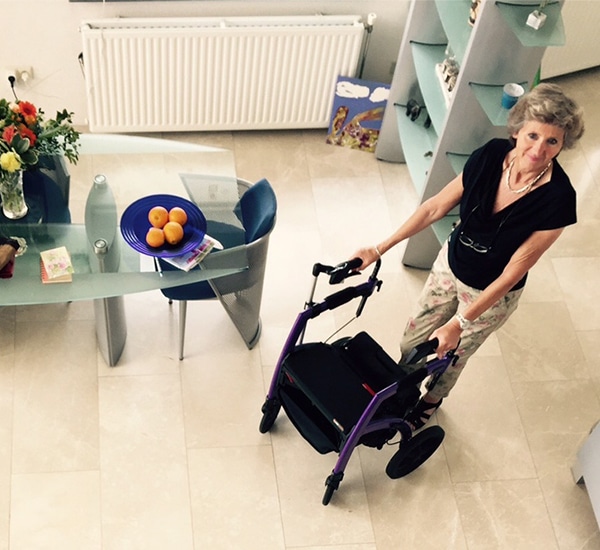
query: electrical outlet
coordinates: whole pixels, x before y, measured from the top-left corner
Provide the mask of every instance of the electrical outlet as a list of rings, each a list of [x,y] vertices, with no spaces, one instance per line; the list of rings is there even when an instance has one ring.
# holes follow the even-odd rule
[[[16,69],[17,81],[24,84],[30,81],[33,77],[33,67],[22,67]]]

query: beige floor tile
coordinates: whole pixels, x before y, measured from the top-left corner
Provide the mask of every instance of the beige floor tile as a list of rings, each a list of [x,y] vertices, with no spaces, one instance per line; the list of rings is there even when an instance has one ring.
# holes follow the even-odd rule
[[[587,366],[591,381],[596,389],[596,394],[600,400],[600,356],[599,349],[597,344],[600,339],[600,331],[581,331],[577,333],[586,361]]]
[[[558,277],[575,330],[600,330],[600,313],[596,305],[600,297],[600,289],[597,284],[597,278],[600,267],[600,258],[589,257],[585,258],[553,258],[553,264]]]
[[[532,302],[554,302],[563,301],[564,297],[557,277],[550,256],[543,256],[529,273],[526,286],[520,299],[520,304]]]
[[[537,480],[523,479],[515,480],[463,483],[457,484],[455,489],[456,497],[467,542],[468,548],[481,549],[504,548],[514,550],[546,550],[558,548],[550,520],[545,509],[543,496]]]
[[[337,545],[357,543],[372,544],[374,540],[358,452],[354,453],[346,469],[344,478],[339,488],[334,494],[328,506],[321,505],[324,490],[324,482],[334,467],[336,459],[335,454],[320,455],[297,433],[285,415],[280,414],[271,435],[278,483],[282,524],[287,548]]]
[[[239,177],[253,182],[266,177],[277,190],[282,190],[296,187],[299,182],[307,182],[309,177],[306,159],[306,151],[303,134],[295,131],[291,132],[259,132],[236,132],[234,136],[234,149],[236,161],[236,169]]]
[[[11,513],[10,550],[51,550],[59,548],[66,550],[98,550],[102,549],[101,524],[100,487],[98,471],[22,474],[14,475],[12,480],[11,495]]]
[[[12,440],[13,418],[13,383],[14,357],[11,344],[9,352],[3,347],[4,351],[0,353],[0,548],[5,549],[9,548],[9,532],[12,465]],[[6,325],[2,322],[2,312],[0,308],[0,323],[3,329]],[[0,331],[0,340],[4,340],[2,336],[4,332]]]
[[[279,550],[285,548],[279,508],[279,498],[273,463],[272,448],[268,446],[230,446],[226,448],[193,449],[189,454],[190,489],[195,548],[209,548],[213,550],[239,548],[258,548],[266,550]]]
[[[535,471],[526,436],[502,359],[497,357],[472,357],[451,394],[437,413],[437,420],[446,431],[446,437],[443,444],[452,481],[456,483],[474,481],[535,478]]]
[[[140,548],[161,550],[165,548],[193,549],[188,475],[181,396],[181,383],[178,375],[146,375],[126,377],[105,377],[100,380],[100,427],[103,549],[110,550]]]
[[[360,455],[377,548],[441,548],[457,550],[463,550],[467,548],[444,453],[442,446],[419,468],[404,478],[393,480],[386,475],[385,468],[393,455],[399,449],[397,445],[384,447],[381,451],[360,447]]]
[[[17,323],[14,375],[13,473],[27,473],[78,470],[93,470],[98,468],[98,411],[96,355],[93,321],[66,321],[62,322],[43,322]]]
[[[252,445],[265,445],[269,442],[260,434],[258,428],[261,416],[260,408],[265,396],[259,349],[245,350],[240,348],[224,349],[198,361],[185,360],[181,366],[182,394],[185,421],[186,443],[188,449],[197,448],[222,447]]]
[[[571,472],[577,452],[593,425],[600,419],[600,401],[586,379],[566,381],[534,382],[520,383],[515,389],[515,394],[546,503],[558,540],[564,548],[585,548],[590,540],[600,541],[589,500],[585,491],[574,483]]]
[[[509,374],[512,382],[553,380],[585,378],[589,377],[582,351],[566,305],[562,302],[522,303],[505,325],[497,334]]]

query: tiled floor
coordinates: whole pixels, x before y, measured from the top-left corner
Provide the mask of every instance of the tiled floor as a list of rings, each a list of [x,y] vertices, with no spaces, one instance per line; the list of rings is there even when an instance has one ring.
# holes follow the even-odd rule
[[[600,129],[600,72],[593,71],[560,80],[586,108],[588,129],[578,148],[560,156],[578,191],[580,222],[565,233],[533,272],[521,306],[509,323],[482,348],[435,419],[447,432],[443,445],[423,467],[404,479],[391,481],[383,471],[395,448],[360,448],[352,457],[343,482],[328,508],[321,505],[324,480],[335,463],[335,455],[319,455],[303,440],[282,412],[271,434],[259,434],[260,408],[281,346],[310,288],[312,263],[343,261],[358,245],[375,243],[397,225],[417,203],[405,166],[380,162],[370,154],[324,144],[323,131],[168,136],[234,149],[238,175],[253,181],[266,176],[276,189],[279,202],[278,224],[272,236],[262,314],[263,332],[259,346],[248,352],[218,303],[190,304],[185,361],[176,360],[176,314],[159,292],[126,296],[129,342],[117,368],[108,368],[96,350],[92,304],[85,302],[37,307],[0,308],[0,549],[37,550],[337,549],[341,550],[436,549],[600,549],[600,534],[584,487],[574,484],[570,470],[577,449],[600,415],[600,290]],[[349,331],[367,330],[396,358],[398,339],[426,274],[400,265],[400,250],[386,254],[381,274],[384,285]],[[345,320],[338,313],[315,320],[311,335],[317,338]],[[90,181],[79,181],[73,168],[73,209],[76,217]]]

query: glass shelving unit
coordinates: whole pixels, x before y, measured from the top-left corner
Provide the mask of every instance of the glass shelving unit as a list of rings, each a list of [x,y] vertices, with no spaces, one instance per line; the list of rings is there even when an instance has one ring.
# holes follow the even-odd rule
[[[424,123],[427,117],[427,113],[424,108],[416,121],[412,121],[406,114],[406,106],[402,105],[395,105],[396,113],[401,142],[409,172],[413,181],[415,188],[419,194],[423,192],[428,171],[430,167],[433,153],[438,137],[433,127],[425,128]]]
[[[472,28],[468,22],[468,18],[471,1],[467,0],[454,1],[450,2],[446,0],[436,0],[435,4],[445,33],[458,63],[461,65],[464,59],[467,47],[471,34]]]
[[[445,56],[446,44],[441,45],[435,44],[426,44],[415,42],[411,42],[413,57],[418,81],[425,103],[434,128],[439,132],[443,127],[447,111],[446,101],[444,97],[440,83],[436,73],[436,65],[442,62]]]
[[[509,110],[502,107],[503,85],[497,85],[479,84],[471,82],[470,85],[478,101],[491,123],[495,126],[506,126]],[[528,88],[528,82],[521,82],[519,83],[526,91]]]
[[[542,10],[547,17],[545,24],[538,30],[528,26],[526,23],[529,14],[539,6],[539,4],[519,4],[497,1],[496,4],[500,12],[522,45],[526,47],[536,47],[563,46],[565,43],[565,33],[559,3],[555,2],[549,4]]]
[[[459,174],[463,171],[464,166],[470,155],[466,154],[459,153],[447,152],[446,154],[453,169],[457,176]]]

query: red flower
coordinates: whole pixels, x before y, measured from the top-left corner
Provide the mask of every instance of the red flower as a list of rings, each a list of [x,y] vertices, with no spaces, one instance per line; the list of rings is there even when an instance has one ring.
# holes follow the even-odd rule
[[[32,125],[36,122],[37,116],[37,110],[35,106],[31,103],[26,101],[20,101],[18,104],[19,110],[25,121],[26,125]]]
[[[20,125],[19,128],[19,133],[21,137],[25,138],[29,138],[30,143],[30,147],[33,147],[35,144],[37,139],[37,135],[30,129],[28,128],[24,125]]]
[[[14,125],[12,125],[5,128],[2,133],[2,139],[10,146],[14,137],[17,133],[16,128]]]

